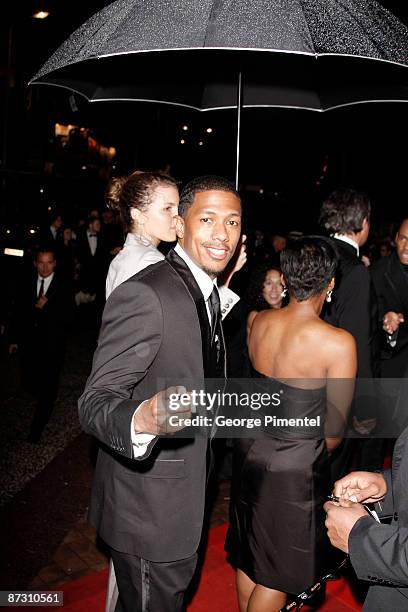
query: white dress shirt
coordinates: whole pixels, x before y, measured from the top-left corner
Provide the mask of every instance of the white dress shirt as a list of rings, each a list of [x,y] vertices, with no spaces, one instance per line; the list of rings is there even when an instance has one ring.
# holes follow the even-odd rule
[[[87,230],[87,237],[92,256],[94,256],[96,252],[97,246],[97,234],[94,232],[89,231],[91,230]]]
[[[44,278],[39,275],[38,274],[37,283],[37,292],[36,294],[38,298],[41,285],[41,281],[44,280],[44,285],[43,294],[44,296],[47,292],[54,276],[54,271],[53,273],[49,275],[50,276]]]

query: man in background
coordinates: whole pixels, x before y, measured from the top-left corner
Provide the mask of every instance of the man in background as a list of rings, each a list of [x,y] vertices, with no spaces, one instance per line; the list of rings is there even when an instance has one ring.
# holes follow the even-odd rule
[[[18,287],[9,332],[9,354],[19,353],[24,385],[36,396],[37,403],[28,440],[34,443],[39,441],[43,431],[51,416],[58,393],[59,378],[64,359],[66,342],[74,312],[74,304],[72,287],[68,281],[57,273],[55,253],[51,247],[44,247],[37,252],[34,263],[35,273],[22,280]]]

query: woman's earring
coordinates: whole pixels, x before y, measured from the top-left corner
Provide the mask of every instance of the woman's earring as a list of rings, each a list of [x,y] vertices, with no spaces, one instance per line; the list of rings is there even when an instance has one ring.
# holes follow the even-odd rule
[[[326,296],[326,302],[330,303],[332,300],[332,296],[333,290],[331,289],[327,291]]]
[[[285,287],[284,285],[281,293],[281,297],[283,298],[285,297],[287,293],[287,289],[286,286]]]

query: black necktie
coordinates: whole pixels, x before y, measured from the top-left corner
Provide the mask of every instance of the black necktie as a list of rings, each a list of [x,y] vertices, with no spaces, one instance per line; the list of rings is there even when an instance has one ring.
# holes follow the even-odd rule
[[[221,319],[221,315],[220,300],[219,296],[218,289],[214,286],[213,290],[209,298],[209,306],[211,317],[211,342],[214,343],[215,332],[218,325]]]
[[[44,293],[44,280],[42,277],[39,290],[38,297],[39,299]]]

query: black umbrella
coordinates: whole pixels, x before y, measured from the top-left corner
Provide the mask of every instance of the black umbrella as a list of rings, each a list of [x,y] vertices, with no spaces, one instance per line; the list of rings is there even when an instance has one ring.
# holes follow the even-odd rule
[[[63,87],[83,95],[91,102],[117,100],[148,101],[187,107],[203,111],[230,108],[238,109],[237,151],[237,183],[238,177],[240,108],[261,107],[286,107],[321,111],[357,103],[408,100],[408,30],[398,19],[373,0],[117,0],[88,20],[56,51],[30,82]]]

